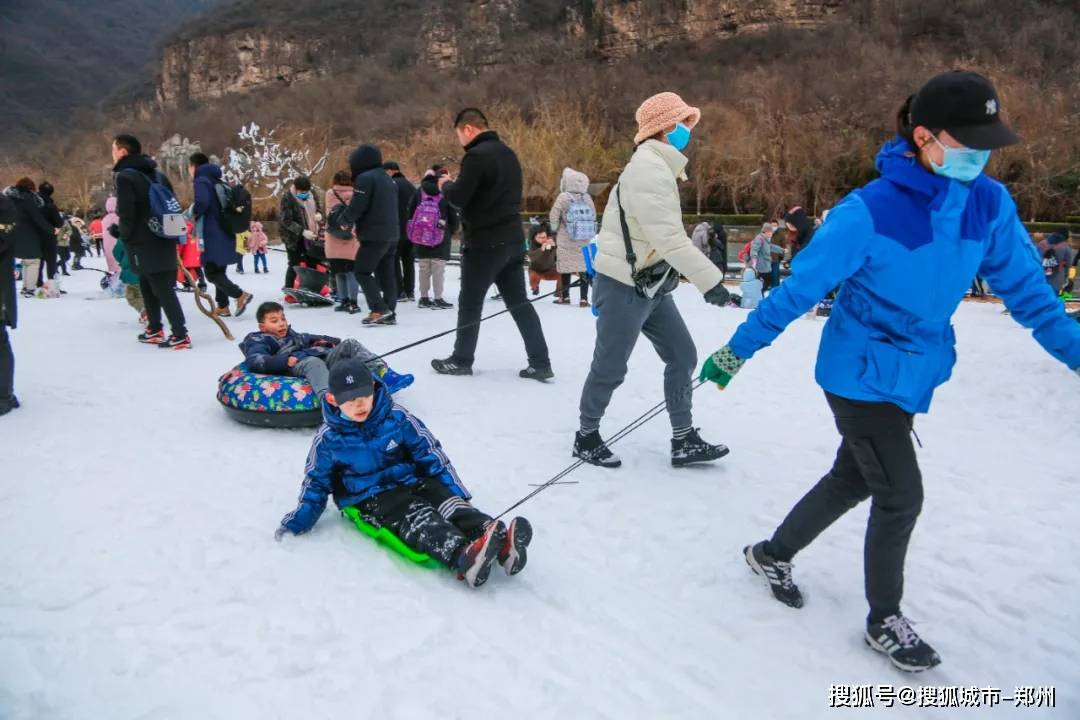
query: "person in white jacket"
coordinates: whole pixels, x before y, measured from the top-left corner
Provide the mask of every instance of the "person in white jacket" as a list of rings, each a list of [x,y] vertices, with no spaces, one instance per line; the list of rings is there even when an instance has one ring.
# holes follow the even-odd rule
[[[682,153],[701,114],[674,93],[666,92],[648,98],[637,110],[637,149],[610,194],[597,240],[595,303],[598,313],[594,357],[580,400],[580,428],[575,437],[573,456],[600,467],[618,467],[622,463],[605,445],[599,433],[599,424],[616,388],[625,380],[628,360],[640,334],[646,335],[665,364],[664,393],[673,431],[671,458],[674,467],[715,460],[727,454],[728,448],[703,441],[692,424],[692,376],[696,366],[696,347],[671,295],[683,275],[699,289],[710,303],[722,306],[730,299],[720,270],[694,245],[684,229],[677,181],[684,178],[688,159]]]

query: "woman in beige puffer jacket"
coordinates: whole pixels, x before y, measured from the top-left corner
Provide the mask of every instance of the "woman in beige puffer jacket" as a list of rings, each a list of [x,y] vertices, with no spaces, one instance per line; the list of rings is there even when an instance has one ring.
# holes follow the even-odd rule
[[[570,168],[564,168],[560,184],[560,192],[549,213],[549,223],[551,228],[557,232],[556,243],[556,271],[562,275],[559,291],[555,300],[556,304],[569,304],[569,285],[573,275],[580,275],[580,306],[588,307],[588,285],[584,282],[585,264],[582,250],[592,239],[591,235],[587,240],[573,240],[567,220],[567,212],[577,203],[587,205],[595,220],[595,206],[592,198],[588,193],[589,179],[585,174]]]
[[[682,153],[701,114],[674,93],[662,93],[646,100],[636,113],[639,130],[635,139],[638,147],[609,196],[597,242],[594,305],[598,312],[593,360],[580,400],[580,429],[575,438],[573,454],[592,465],[617,468],[622,462],[606,447],[599,433],[599,424],[616,388],[624,381],[630,357],[639,336],[645,334],[665,364],[664,383],[666,406],[672,427],[671,460],[674,467],[715,460],[729,452],[725,446],[706,443],[692,426],[692,378],[697,366],[696,348],[672,296],[682,274],[713,304],[724,305],[729,299],[720,270],[693,244],[684,227],[677,180],[682,179],[688,159]],[[620,215],[620,204],[624,212],[634,259],[633,267],[628,259]],[[635,284],[634,271],[641,276]]]

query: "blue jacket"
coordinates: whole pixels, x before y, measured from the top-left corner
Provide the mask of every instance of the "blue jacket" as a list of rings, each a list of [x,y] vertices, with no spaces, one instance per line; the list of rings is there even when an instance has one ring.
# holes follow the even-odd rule
[[[984,175],[967,184],[935,175],[918,164],[907,143],[898,137],[884,146],[876,160],[882,177],[849,194],[829,214],[826,222],[792,264],[792,277],[771,293],[736,331],[729,344],[734,354],[745,359],[772,343],[788,324],[843,282],[820,340],[815,379],[825,391],[853,400],[894,403],[908,412],[927,412],[935,388],[949,379],[956,358],[951,317],[976,274],[985,278],[1013,315],[1051,355],[1072,368],[1080,367],[1080,326],[1070,320],[1045,281],[1038,254],[1004,185]]]
[[[337,408],[328,403],[323,403],[324,423],[315,436],[307,461],[298,507],[283,518],[281,525],[296,535],[311,530],[325,509],[327,496],[332,494],[339,509],[354,505],[382,492],[430,478],[441,482],[454,494],[467,500],[471,497],[461,482],[440,444],[422,422],[393,400],[381,383],[376,383],[373,409],[366,422],[356,423],[343,416]]]
[[[223,181],[221,167],[208,162],[196,169],[194,183],[194,202],[193,215],[196,220],[202,220],[204,251],[202,255],[202,262],[225,266],[236,263],[238,259],[235,236],[228,233],[222,224],[222,209],[216,186]]]
[[[302,359],[309,357],[322,357],[329,353],[332,348],[341,342],[338,338],[321,335],[298,333],[290,327],[286,335],[282,338],[260,331],[249,333],[239,345],[245,356],[245,363],[253,373],[289,375],[288,359],[292,356]],[[315,346],[318,341],[328,342],[329,346]]]

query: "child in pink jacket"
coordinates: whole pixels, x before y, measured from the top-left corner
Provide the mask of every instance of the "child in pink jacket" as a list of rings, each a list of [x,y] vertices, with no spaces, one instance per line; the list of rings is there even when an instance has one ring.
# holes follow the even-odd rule
[[[250,225],[250,231],[246,240],[246,250],[254,256],[254,272],[259,274],[259,266],[261,261],[264,273],[268,273],[267,256],[268,238],[263,229],[262,223],[258,221],[253,221]]]

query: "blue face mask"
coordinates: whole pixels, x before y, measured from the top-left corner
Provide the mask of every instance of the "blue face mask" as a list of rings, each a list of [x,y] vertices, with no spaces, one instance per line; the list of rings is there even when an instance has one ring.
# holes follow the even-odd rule
[[[686,148],[691,138],[691,129],[682,123],[678,123],[673,131],[666,134],[666,138],[671,145],[677,150],[681,151]]]
[[[930,164],[935,174],[963,182],[970,182],[977,178],[984,170],[991,156],[991,150],[980,150],[963,147],[957,148],[949,147],[943,144],[935,137],[935,141],[943,151],[944,157],[941,165],[936,164],[931,159]]]
[[[306,200],[310,197],[310,192],[298,192],[296,195],[298,199],[307,201]]]

